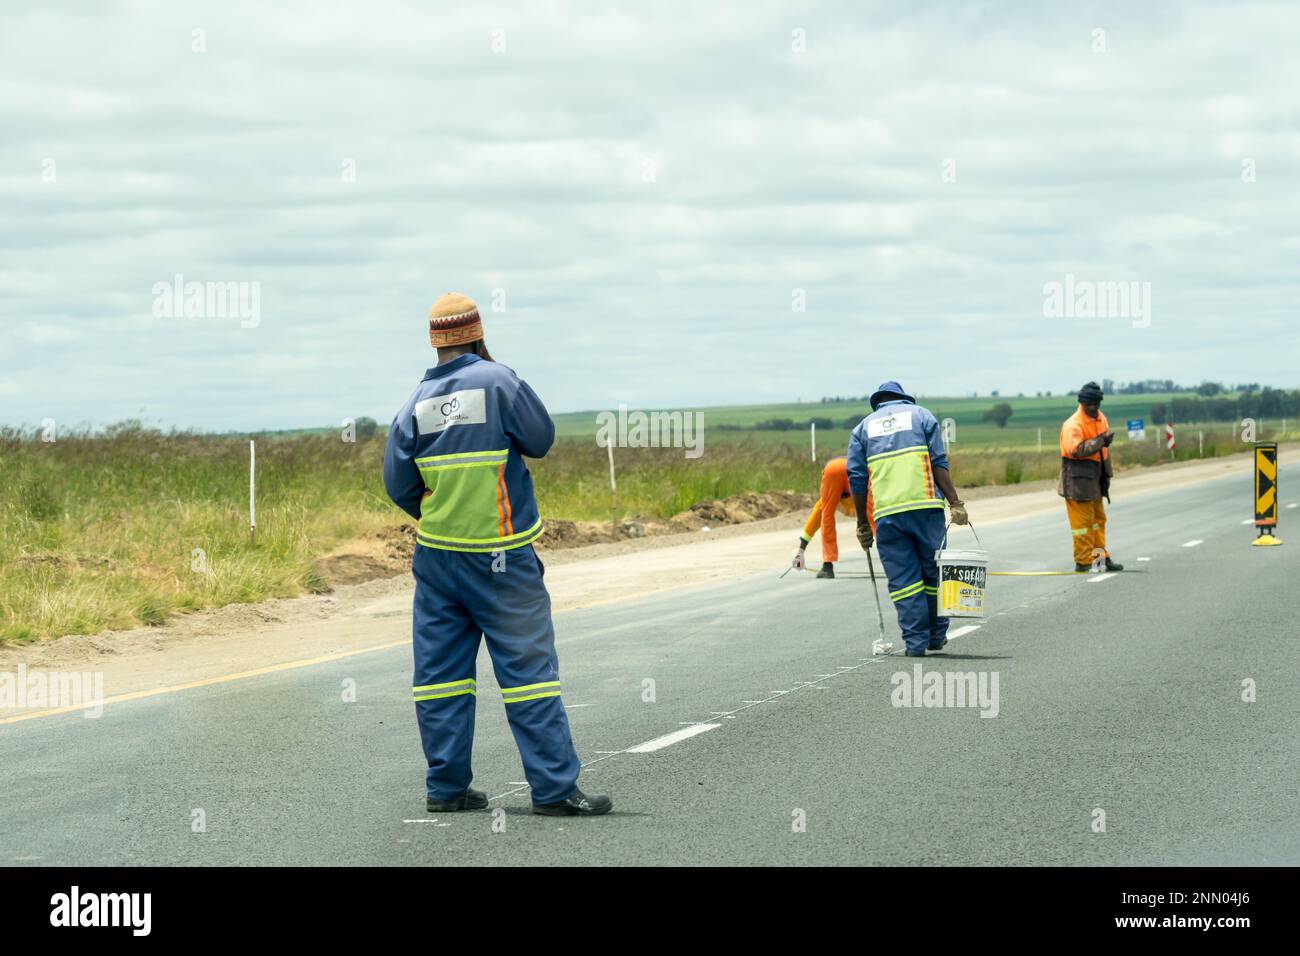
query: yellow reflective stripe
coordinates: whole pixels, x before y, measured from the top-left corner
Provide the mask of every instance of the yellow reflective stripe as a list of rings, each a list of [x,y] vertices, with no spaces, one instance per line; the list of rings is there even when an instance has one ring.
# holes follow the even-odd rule
[[[413,698],[415,702],[459,696],[468,695],[477,697],[476,690],[472,687],[466,686],[459,689],[446,692],[422,695],[417,695]]]
[[[551,691],[539,693],[527,696],[507,698],[504,701],[505,704],[509,704],[550,697],[558,697],[562,695],[559,689]]]
[[[478,456],[507,456],[509,448],[498,450],[474,451],[461,452],[443,455],[422,457],[414,459],[417,464],[428,462],[446,461],[452,459],[466,459]]]
[[[505,459],[488,459],[438,465],[427,465],[423,464],[416,466],[422,471],[447,471],[471,468],[498,467]]]
[[[881,453],[868,457],[868,463],[905,455],[912,454],[928,453],[929,449],[927,445],[918,445],[905,448]]]
[[[913,510],[923,508],[941,508],[945,505],[943,499],[935,498],[915,499],[875,510],[874,514],[876,518],[907,510]]]
[[[1077,536],[1081,536],[1086,535],[1089,529],[1085,528],[1081,528],[1077,529],[1071,529],[1072,535]]]
[[[928,594],[935,595],[937,596],[938,592],[938,586],[926,586],[923,590]]]
[[[455,687],[463,685],[472,685],[476,686],[476,681],[473,677],[456,681],[427,685],[413,687],[413,692],[417,692],[429,690],[436,690]]]
[[[420,545],[431,548],[464,553],[489,553],[522,547],[531,543],[541,536],[544,530],[539,520],[534,532],[517,539],[485,539],[474,546],[450,544],[448,540],[422,534],[417,532],[417,540]]]
[[[920,592],[924,586],[924,581],[919,581],[897,591],[890,592],[890,597],[895,602],[904,598]]]
[[[540,688],[559,687],[561,682],[557,680],[509,688],[501,688],[501,692],[503,696],[526,691],[535,690]]]
[[[493,538],[458,538],[429,534],[422,531],[417,531],[417,538],[423,543],[438,542],[432,546],[442,546],[444,542],[450,545],[468,545],[477,547],[461,548],[449,547],[450,550],[494,550],[496,546],[518,541],[531,535],[536,536],[542,532],[542,523],[540,516],[533,526],[526,530],[509,536]]]

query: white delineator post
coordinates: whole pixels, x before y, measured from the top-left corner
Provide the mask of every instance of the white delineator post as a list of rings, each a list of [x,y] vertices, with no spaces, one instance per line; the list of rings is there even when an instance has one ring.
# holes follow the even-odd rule
[[[816,460],[816,437],[815,433],[816,427],[815,422],[810,422],[811,459],[815,464]]]
[[[1204,457],[1203,429],[1202,431],[1198,431],[1198,457]]]
[[[1042,452],[1042,428],[1040,427],[1037,431],[1037,435],[1038,453],[1041,454]]]
[[[249,504],[250,508],[250,544],[255,544],[256,518],[255,495],[255,483],[256,463],[255,440],[250,440]]]
[[[618,534],[618,519],[617,496],[615,469],[613,453],[613,439],[611,435],[606,444],[609,467],[609,476],[611,488],[611,509],[612,529],[616,539]]]

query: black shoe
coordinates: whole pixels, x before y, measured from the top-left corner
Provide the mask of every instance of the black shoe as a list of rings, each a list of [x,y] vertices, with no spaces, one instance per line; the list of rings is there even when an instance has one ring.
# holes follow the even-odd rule
[[[532,809],[534,814],[554,816],[593,816],[608,813],[612,808],[612,800],[606,795],[586,795],[580,789],[567,799],[556,803],[542,804],[534,803]]]
[[[928,647],[928,652],[935,652],[943,650],[948,642],[946,637],[943,642],[939,644],[931,643]]]
[[[1105,560],[1105,567],[1108,572],[1120,572],[1124,570],[1124,565],[1115,562],[1108,556]]]
[[[1082,564],[1076,563],[1074,567],[1075,573],[1083,573],[1092,571],[1092,566],[1088,564]]]
[[[489,801],[485,793],[469,787],[464,794],[454,798],[443,800],[427,797],[427,811],[432,813],[487,809]]]
[[[832,562],[825,562],[816,577],[820,579],[833,579],[835,576]]]
[[[909,648],[905,651],[905,656],[910,657],[926,657],[926,649],[913,650]]]

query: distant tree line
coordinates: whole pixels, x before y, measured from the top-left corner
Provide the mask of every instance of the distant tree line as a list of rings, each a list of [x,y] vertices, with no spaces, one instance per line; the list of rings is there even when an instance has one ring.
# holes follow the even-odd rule
[[[1168,402],[1157,402],[1152,405],[1150,412],[1153,422],[1236,421],[1246,418],[1260,419],[1265,418],[1300,417],[1300,390],[1284,390],[1265,387],[1260,390],[1243,391],[1234,397],[1222,396],[1216,392],[1206,397],[1202,392],[1195,397],[1175,398]]]

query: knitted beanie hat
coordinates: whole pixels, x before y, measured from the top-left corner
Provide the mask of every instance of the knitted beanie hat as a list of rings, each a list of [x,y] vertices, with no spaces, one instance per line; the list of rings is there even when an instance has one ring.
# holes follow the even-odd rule
[[[435,348],[467,344],[483,338],[483,330],[479,312],[474,301],[461,293],[446,293],[434,303],[429,312],[429,332],[431,345]]]
[[[1083,404],[1100,404],[1104,398],[1104,394],[1102,389],[1095,381],[1086,383],[1080,390],[1077,397],[1079,402]]]

